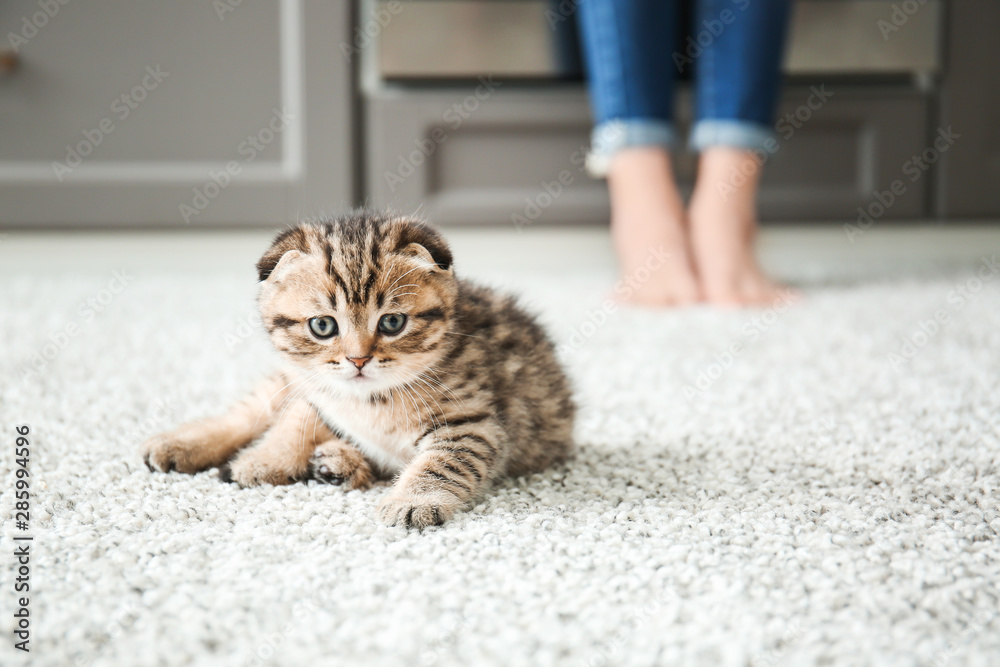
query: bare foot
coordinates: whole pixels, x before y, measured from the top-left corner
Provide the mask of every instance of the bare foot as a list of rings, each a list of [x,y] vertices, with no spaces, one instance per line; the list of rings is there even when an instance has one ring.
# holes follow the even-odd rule
[[[756,259],[754,249],[757,228],[756,197],[762,168],[748,151],[724,147],[712,147],[701,154],[696,187],[690,203],[691,239],[702,291],[707,301],[714,304],[735,306],[770,304],[781,295],[781,288],[764,275]]]
[[[685,227],[683,202],[675,186],[669,155],[663,148],[642,148],[623,149],[613,157],[608,177],[612,208],[612,233],[623,275],[615,288],[616,295],[622,300],[639,305],[654,306],[686,305],[700,300],[698,284],[691,262]]]

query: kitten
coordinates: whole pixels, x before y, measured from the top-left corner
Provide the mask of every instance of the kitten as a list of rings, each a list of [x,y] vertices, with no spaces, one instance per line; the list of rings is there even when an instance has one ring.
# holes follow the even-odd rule
[[[219,466],[222,478],[246,486],[287,483],[312,478],[356,489],[368,487],[378,477],[395,475],[395,483],[376,511],[387,524],[420,527],[442,523],[502,476],[530,473],[565,459],[570,451],[574,410],[569,384],[541,327],[511,299],[455,277],[450,249],[441,235],[420,221],[362,210],[334,220],[302,224],[279,234],[257,265],[260,283],[258,304],[272,343],[288,364],[223,416],[200,420],[151,439],[143,445],[143,458],[151,470],[191,473]]]

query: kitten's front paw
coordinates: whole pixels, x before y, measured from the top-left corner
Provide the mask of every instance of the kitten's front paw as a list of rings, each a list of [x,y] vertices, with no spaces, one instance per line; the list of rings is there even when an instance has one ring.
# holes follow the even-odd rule
[[[286,485],[297,481],[303,476],[291,471],[254,449],[249,449],[237,455],[234,459],[219,468],[219,476],[222,481],[235,483],[242,487],[258,486],[263,484]]]
[[[456,497],[447,493],[414,493],[394,490],[378,504],[376,515],[387,525],[420,528],[432,525],[439,525],[451,518],[461,505]]]
[[[178,438],[172,433],[165,433],[150,438],[143,443],[141,450],[143,461],[150,471],[168,472],[175,470],[184,473],[192,474],[205,469],[203,463],[198,460],[196,447],[191,443]]]
[[[344,484],[350,490],[368,488],[374,480],[374,475],[370,466],[362,454],[352,447],[336,440],[332,440],[321,444],[315,449],[309,463],[310,477],[322,482],[338,485]]]

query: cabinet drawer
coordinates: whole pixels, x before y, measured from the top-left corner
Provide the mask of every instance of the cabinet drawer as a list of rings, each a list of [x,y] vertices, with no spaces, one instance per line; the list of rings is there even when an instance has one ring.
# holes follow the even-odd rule
[[[609,210],[604,183],[586,176],[582,158],[589,144],[590,118],[584,91],[574,88],[504,89],[503,84],[486,94],[479,83],[471,87],[428,89],[385,89],[369,100],[367,190],[373,202],[409,211],[421,207],[437,221],[445,223],[607,223]],[[905,89],[827,87],[828,98],[820,103],[809,86],[790,86],[785,93],[779,114],[792,118],[777,126],[777,149],[768,158],[761,195],[761,211],[765,220],[842,220],[857,217],[857,208],[868,204],[876,191],[888,189],[895,179],[906,178],[907,190],[882,217],[909,218],[924,216],[929,174],[912,183],[903,171],[909,159],[926,149],[927,102],[924,97]],[[690,154],[678,153],[678,175],[684,187],[691,187],[696,160]],[[678,125],[683,134],[687,131],[689,112],[680,112]],[[679,109],[689,109],[687,95],[680,95]]]

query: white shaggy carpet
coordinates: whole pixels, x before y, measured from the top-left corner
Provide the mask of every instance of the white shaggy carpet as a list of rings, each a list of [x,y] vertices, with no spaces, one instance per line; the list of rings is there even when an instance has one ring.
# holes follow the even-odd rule
[[[70,269],[51,277],[5,274],[0,279],[2,498],[5,544],[0,561],[0,664],[47,665],[754,665],[996,665],[1000,659],[1000,375],[1000,275],[993,275],[960,306],[948,295],[975,275],[975,262],[920,278],[896,275],[858,282],[839,278],[807,282],[804,299],[785,312],[689,310],[614,313],[575,349],[562,348],[580,403],[577,458],[561,469],[512,482],[442,527],[413,533],[375,523],[372,510],[385,488],[350,493],[316,483],[245,490],[219,482],[214,471],[195,476],[150,474],[136,455],[142,436],[219,409],[274,366],[263,335],[242,325],[251,313],[253,270],[204,272],[184,266],[142,268],[131,262],[129,285],[86,321],[86,300],[101,294],[117,266]],[[557,341],[566,343],[598,306],[611,274],[593,271],[495,273],[542,315]],[[23,422],[32,426],[32,652],[13,651],[13,428]],[[20,380],[19,370],[71,321],[80,327],[39,374]],[[903,339],[915,340],[912,358],[894,368],[889,354],[901,352]],[[929,336],[920,330],[939,310],[949,319]],[[741,345],[729,364],[725,351]]]

